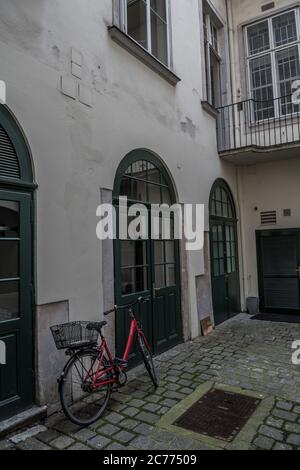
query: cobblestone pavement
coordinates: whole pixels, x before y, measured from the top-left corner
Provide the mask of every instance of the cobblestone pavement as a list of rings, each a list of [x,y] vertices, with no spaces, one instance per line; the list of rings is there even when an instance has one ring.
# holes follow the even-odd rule
[[[300,325],[251,321],[247,315],[241,315],[217,328],[211,336],[180,345],[155,359],[160,377],[160,388],[155,392],[147,376],[141,366],[132,372],[129,382],[124,389],[114,394],[109,409],[103,417],[93,425],[82,429],[65,419],[62,413],[54,414],[41,423],[0,441],[0,449],[60,449],[77,450],[100,449],[113,450],[137,449],[160,450],[207,449],[211,446],[204,440],[194,439],[184,434],[169,432],[156,426],[161,418],[178,403],[190,395],[201,385],[209,381],[260,393],[274,399],[271,407],[252,431],[248,449],[300,449],[300,366],[291,365],[292,342],[300,338]],[[230,448],[241,448],[234,440]]]

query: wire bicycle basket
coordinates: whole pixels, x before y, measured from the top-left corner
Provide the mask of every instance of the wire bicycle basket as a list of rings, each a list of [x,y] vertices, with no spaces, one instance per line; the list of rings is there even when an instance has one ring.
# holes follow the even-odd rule
[[[89,346],[94,346],[97,342],[99,333],[94,330],[88,330],[87,327],[91,322],[72,322],[64,324],[52,326],[50,329],[52,333],[54,341],[58,350],[67,349],[78,349]]]

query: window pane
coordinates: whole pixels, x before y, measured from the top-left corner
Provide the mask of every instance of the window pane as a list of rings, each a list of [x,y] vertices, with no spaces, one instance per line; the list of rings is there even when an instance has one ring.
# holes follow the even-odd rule
[[[155,287],[157,288],[161,288],[165,287],[166,283],[165,282],[165,265],[157,265],[159,266],[155,266]]]
[[[160,18],[166,21],[166,0],[151,0],[150,5],[151,5],[151,9],[160,16]]]
[[[146,183],[142,181],[132,180],[132,199],[138,201],[143,202],[147,202],[147,183]]]
[[[17,238],[19,235],[19,203],[12,201],[0,200],[0,238]]]
[[[220,67],[219,60],[213,51],[211,49],[210,54],[210,69],[211,91],[211,103],[214,107],[218,107],[220,104]]]
[[[167,287],[176,285],[175,272],[175,264],[167,264],[166,267],[166,285]]]
[[[167,43],[168,45],[167,36],[167,25],[165,21],[153,11],[151,9],[151,27],[152,49],[152,54],[163,63],[168,66],[168,60]]]
[[[155,182],[153,183],[161,184],[161,175],[160,171],[153,165],[154,164],[148,163],[148,171],[147,175],[148,177],[148,181]]]
[[[249,27],[247,31],[248,37],[248,45],[250,55],[264,51],[270,48],[270,41],[269,36],[268,21],[264,21],[260,23]]]
[[[165,251],[166,263],[174,263],[175,261],[175,242],[173,241],[166,241],[165,244]]]
[[[130,168],[130,176],[143,180],[146,180],[147,178],[147,162],[141,160],[133,163]]]
[[[132,180],[126,177],[124,177],[121,182],[120,192],[120,196],[126,196],[130,199],[132,199]]]
[[[146,2],[143,0],[127,0],[127,31],[129,35],[145,48],[148,48],[147,41],[147,23]]]
[[[163,187],[162,188],[162,203],[171,206],[171,197],[169,188]]]
[[[147,264],[147,247],[145,241],[121,241],[121,267],[130,267],[143,265]]]
[[[262,57],[250,60],[250,73],[252,96],[255,101],[254,106],[254,117],[256,121],[268,118],[274,117],[273,87],[272,82],[272,75],[271,58],[269,54]]]
[[[147,267],[140,267],[138,268],[122,268],[121,272],[122,280],[122,294],[127,295],[145,291],[148,290],[147,281]]]
[[[286,13],[277,17],[273,18],[272,22],[273,24],[273,28],[274,40],[275,46],[280,46],[288,43],[297,40],[297,33],[295,15],[295,11],[290,12]]]
[[[0,240],[0,279],[4,279],[15,278],[19,276],[19,241],[8,241]]]
[[[161,204],[161,186],[150,184],[148,186],[149,197],[148,199],[151,204]]]
[[[299,110],[299,105],[293,105],[291,97],[292,91],[292,85],[293,81],[299,79],[300,75],[299,58],[298,47],[294,46],[276,53],[276,62],[278,78],[279,94],[282,98],[280,101],[280,110],[281,114],[288,114]]]
[[[10,320],[16,318],[18,318],[19,314],[19,281],[13,281],[11,282],[0,282],[0,322]]]
[[[164,263],[165,259],[164,258],[164,242],[162,241],[155,241],[154,244],[155,260],[155,264],[160,264]]]
[[[218,30],[216,26],[211,22],[211,41],[213,49],[218,53]]]

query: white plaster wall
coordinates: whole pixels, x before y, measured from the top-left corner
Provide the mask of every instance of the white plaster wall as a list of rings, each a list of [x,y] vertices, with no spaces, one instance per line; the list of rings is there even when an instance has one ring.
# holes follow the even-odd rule
[[[112,2],[108,0],[91,0],[87,3],[80,0],[12,0],[8,1],[0,0],[0,78],[7,83],[8,105],[19,121],[30,144],[35,168],[36,181],[39,186],[37,193],[36,273],[37,287],[37,303],[41,305],[68,300],[72,319],[97,318],[102,308],[101,244],[96,238],[96,209],[100,201],[100,188],[112,189],[116,170],[123,157],[130,151],[139,147],[148,148],[160,155],[169,169],[175,183],[180,203],[208,203],[211,186],[216,178],[223,176],[236,194],[235,168],[230,164],[220,162],[216,147],[215,120],[201,108],[203,58],[200,39],[200,22],[198,0],[172,0],[172,33],[174,70],[183,81],[174,88],[111,40],[107,32],[107,26],[112,23]],[[82,82],[92,90],[92,108],[64,96],[59,91],[60,77],[70,75],[70,56],[72,46],[83,54],[84,64]],[[193,261],[189,266],[192,318],[196,319],[195,275],[201,275],[203,252],[193,253]],[[193,321],[192,337],[198,335],[198,321]],[[206,229],[208,221],[206,205]]]

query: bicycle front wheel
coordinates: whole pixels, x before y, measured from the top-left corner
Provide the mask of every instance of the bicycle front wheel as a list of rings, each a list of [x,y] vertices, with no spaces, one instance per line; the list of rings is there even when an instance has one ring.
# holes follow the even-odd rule
[[[87,426],[92,424],[102,416],[108,404],[112,390],[112,384],[107,384],[93,391],[92,386],[96,373],[103,372],[107,369],[107,374],[104,373],[100,380],[111,380],[113,372],[109,371],[107,362],[104,358],[100,366],[99,360],[99,352],[95,350],[84,350],[75,354],[68,363],[64,372],[64,375],[59,384],[59,391],[62,407],[65,414],[73,423],[82,426]]]
[[[139,333],[137,336],[137,340],[140,352],[142,356],[145,367],[150,377],[153,384],[154,384],[155,388],[158,388],[159,384],[158,378],[157,377],[153,360],[153,356],[151,351],[142,334]]]

